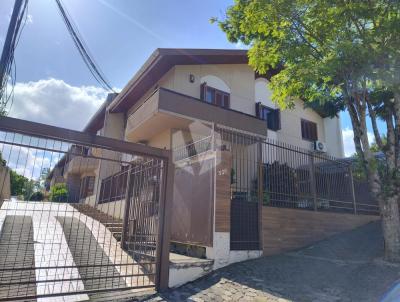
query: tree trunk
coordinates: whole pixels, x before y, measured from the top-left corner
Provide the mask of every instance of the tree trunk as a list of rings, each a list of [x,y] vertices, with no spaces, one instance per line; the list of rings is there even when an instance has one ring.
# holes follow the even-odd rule
[[[382,223],[382,227],[384,239],[385,253],[385,260],[392,262],[400,262],[400,226],[399,211],[398,200],[399,196],[392,196],[394,197],[386,198],[380,200],[380,208]]]

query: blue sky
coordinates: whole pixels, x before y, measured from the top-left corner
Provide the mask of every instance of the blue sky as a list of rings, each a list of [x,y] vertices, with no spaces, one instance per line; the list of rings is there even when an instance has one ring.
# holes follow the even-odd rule
[[[123,87],[156,47],[218,48],[234,48],[235,46],[227,42],[225,36],[217,26],[209,23],[210,17],[222,15],[224,10],[231,2],[220,0],[216,1],[178,0],[161,1],[157,0],[135,1],[127,0],[64,0],[63,2],[76,24],[97,61],[112,84],[116,87]],[[50,77],[61,79],[75,86],[96,84],[81,59],[60,17],[54,0],[35,0],[29,2],[29,12],[32,22],[25,27],[16,55],[18,71],[18,81],[35,81]],[[9,19],[4,17],[10,14],[14,0],[2,0],[0,7],[0,35],[2,45]]]
[[[209,22],[210,17],[222,17],[225,10],[233,2],[226,0],[185,0],[170,0],[166,1],[154,0],[139,1],[129,0],[63,0],[65,6],[104,73],[114,87],[121,89],[154,50],[159,47],[204,48],[234,48],[238,46],[227,42],[225,36],[216,25]],[[14,104],[11,112],[12,116],[40,121],[71,128],[81,129],[105,96],[105,92],[99,88],[81,59],[61,19],[54,0],[34,0],[29,3],[29,17],[15,55],[17,67],[17,84]],[[1,0],[0,11],[0,47],[3,44],[14,0]],[[351,153],[351,126],[347,114],[342,114],[342,127],[347,153]],[[75,119],[65,120],[65,116],[71,116]],[[63,106],[63,111],[58,110]]]

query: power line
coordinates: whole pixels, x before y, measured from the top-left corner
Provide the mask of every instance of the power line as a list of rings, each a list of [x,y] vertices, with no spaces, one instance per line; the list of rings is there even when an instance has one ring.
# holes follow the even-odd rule
[[[74,43],[86,65],[95,79],[104,89],[109,90],[115,92],[98,65],[95,61],[77,28],[73,23],[71,17],[63,6],[60,0],[55,0],[59,9],[59,12],[72,38]]]
[[[9,26],[0,61],[0,114],[6,114],[8,104],[10,104],[9,109],[11,108],[12,104],[14,87],[16,80],[16,67],[14,53],[19,41],[24,25],[25,27],[28,7],[28,0],[16,0],[14,6]],[[10,82],[11,90],[8,87]]]

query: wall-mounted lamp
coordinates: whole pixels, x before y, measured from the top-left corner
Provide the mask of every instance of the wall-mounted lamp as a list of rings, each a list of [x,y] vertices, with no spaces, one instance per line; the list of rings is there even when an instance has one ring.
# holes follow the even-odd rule
[[[192,74],[190,74],[189,77],[189,81],[190,83],[194,83],[195,81],[195,76]]]

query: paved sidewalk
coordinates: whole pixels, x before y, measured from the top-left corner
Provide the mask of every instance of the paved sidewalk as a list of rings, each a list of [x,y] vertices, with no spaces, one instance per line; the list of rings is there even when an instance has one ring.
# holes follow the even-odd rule
[[[400,266],[387,263],[381,259],[383,251],[383,241],[380,229],[380,222],[367,225],[356,230],[334,236],[329,239],[299,251],[277,256],[267,257],[230,266],[217,271],[204,278],[181,287],[162,294],[151,297],[145,301],[268,301],[294,301],[331,302],[342,301],[346,302],[355,301],[371,302],[379,301],[383,295],[400,277]]]

